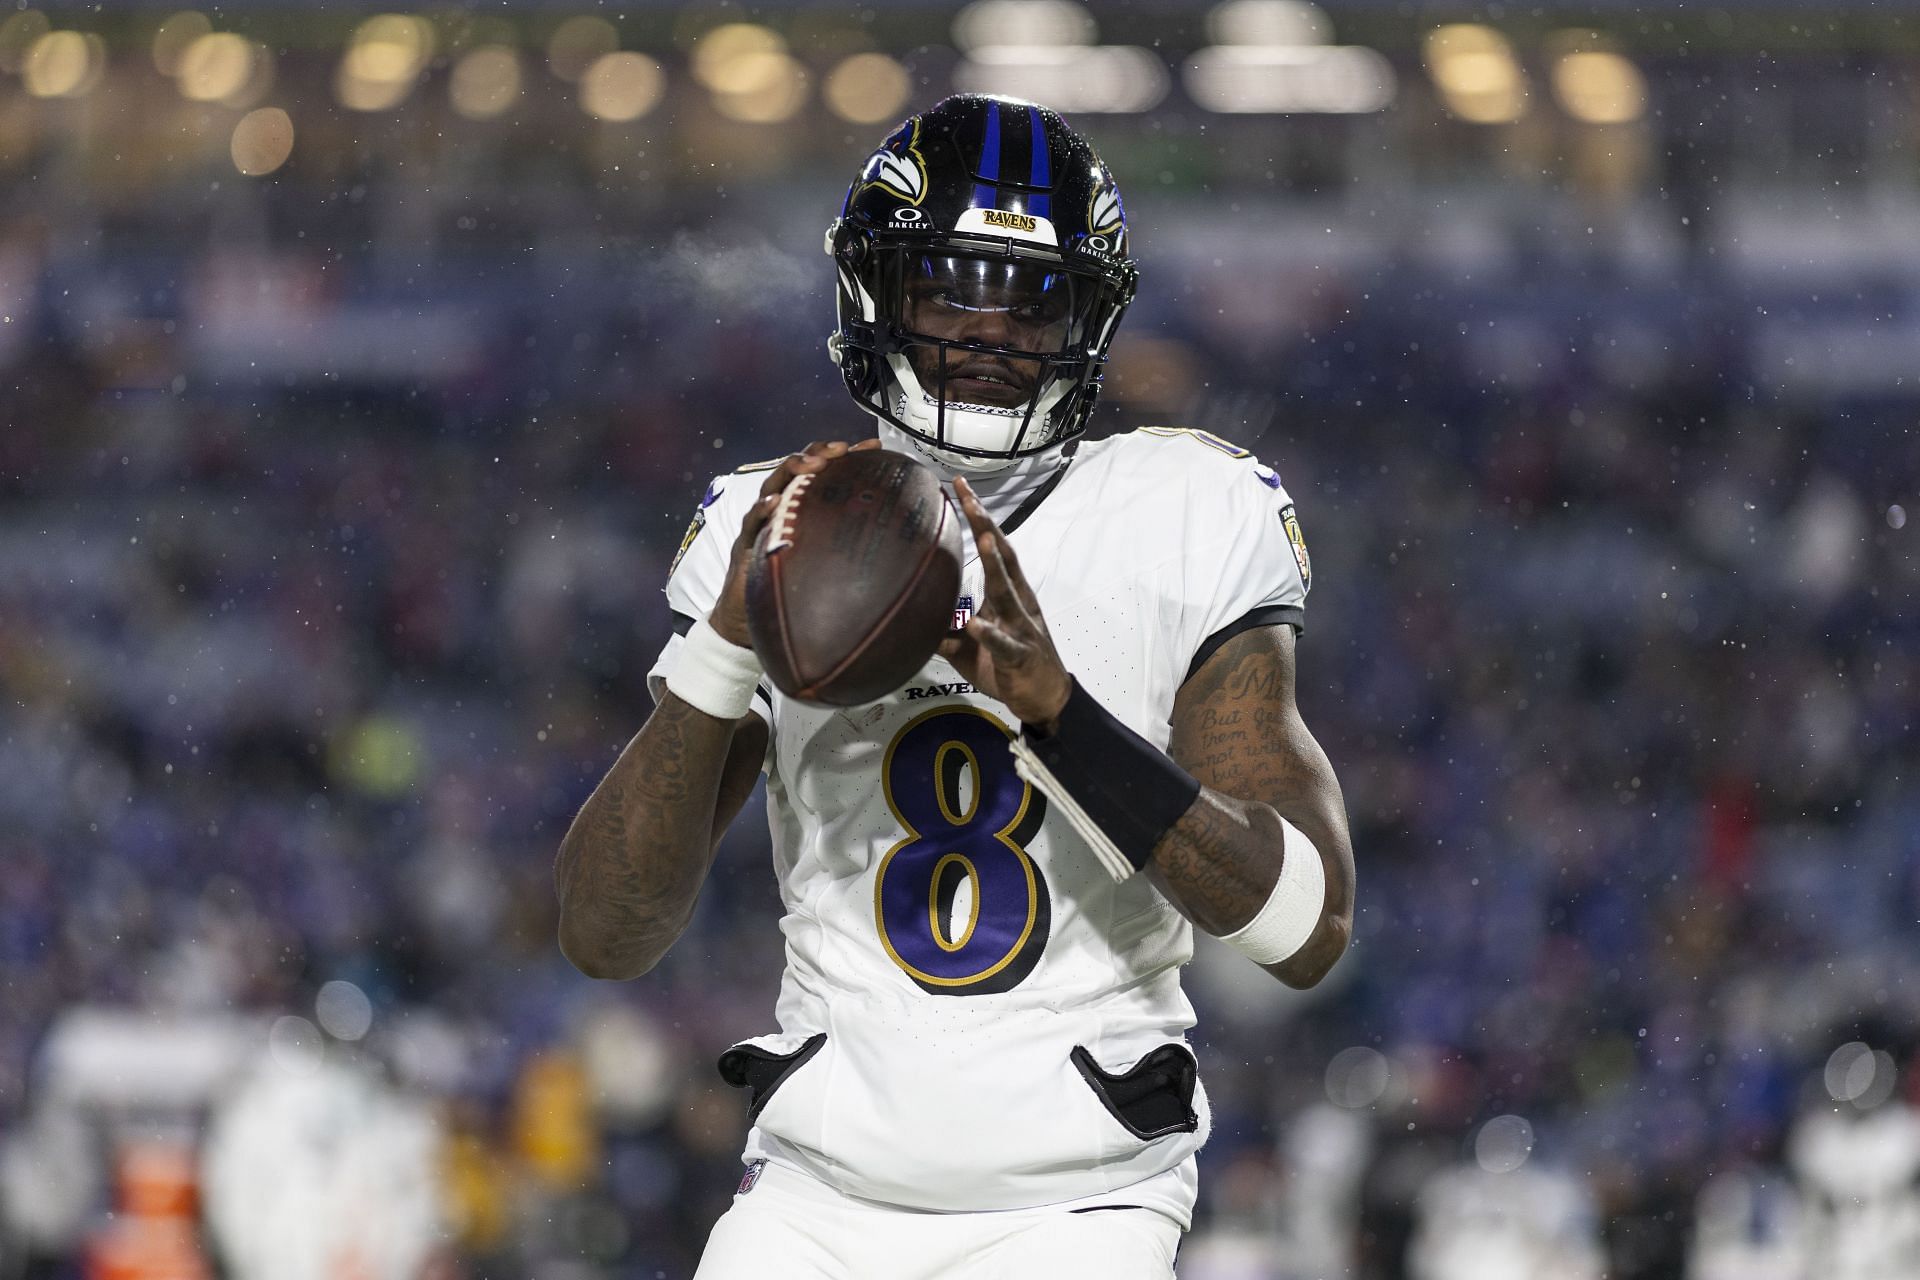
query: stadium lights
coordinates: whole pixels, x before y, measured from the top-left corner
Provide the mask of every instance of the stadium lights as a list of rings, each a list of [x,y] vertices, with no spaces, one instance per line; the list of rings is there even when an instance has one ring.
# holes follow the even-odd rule
[[[779,123],[790,119],[805,105],[808,89],[808,76],[799,61],[784,53],[757,53],[744,55],[729,62],[713,91],[715,108],[724,116],[741,122],[766,124]]]
[[[1637,119],[1644,113],[1646,102],[1645,82],[1637,67],[1627,58],[1617,53],[1598,50],[1569,52],[1556,60],[1552,72],[1552,85],[1556,99],[1565,111],[1576,120],[1593,124],[1624,124]]]
[[[70,30],[52,30],[42,35],[28,47],[22,66],[22,78],[28,93],[39,98],[69,98],[83,96],[96,86],[105,71],[105,45],[98,36]]]
[[[786,53],[787,46],[783,38],[769,28],[751,23],[729,23],[717,27],[700,37],[691,51],[690,66],[694,79],[712,91],[738,91],[739,72],[732,69],[734,64],[743,59]]]
[[[212,24],[205,14],[195,11],[182,11],[169,17],[156,29],[151,46],[151,56],[155,67],[163,76],[174,77],[178,76],[181,60],[187,49],[197,40],[212,33]]]
[[[1429,32],[1424,41],[1425,63],[1449,113],[1475,124],[1512,123],[1526,111],[1527,82],[1504,35],[1477,23],[1446,24]]]
[[[22,70],[27,52],[34,43],[51,29],[51,23],[45,15],[35,10],[26,10],[13,14],[0,24],[0,69],[10,73],[18,73]]]
[[[1097,31],[1091,10],[1070,0],[978,0],[960,11],[953,19],[953,42],[966,52],[1001,46],[1025,47],[1092,44]]]
[[[911,95],[912,87],[908,71],[893,58],[881,53],[859,53],[844,59],[830,72],[823,87],[823,97],[830,110],[840,118],[854,124],[872,125],[893,119],[901,113]]]
[[[611,52],[602,55],[591,64],[580,79],[580,99],[582,108],[597,119],[615,123],[624,123],[643,117],[658,103],[664,92],[665,76],[659,63],[646,55],[635,52]]]
[[[290,156],[294,140],[294,128],[288,113],[279,107],[266,107],[250,111],[237,122],[230,140],[230,155],[237,170],[245,176],[263,176],[278,170]]]
[[[1029,46],[979,46],[955,71],[956,86],[966,91],[994,93],[1044,102],[1064,112],[1127,113],[1150,110],[1166,96],[1171,80],[1163,60],[1149,49],[1133,46]]]
[[[1362,114],[1384,110],[1395,98],[1397,82],[1390,62],[1374,49],[1357,46],[1270,48],[1222,45],[1199,50],[1185,68],[1184,82],[1191,97],[1201,107],[1218,113],[1325,114]]]
[[[425,20],[407,15],[381,14],[364,21],[356,31],[336,75],[336,95],[341,103],[351,109],[369,112],[393,109],[409,95],[433,51],[433,30]]]
[[[502,45],[486,45],[467,52],[454,67],[449,82],[449,99],[456,112],[469,119],[484,120],[495,118],[512,106],[522,92],[522,74],[518,50]]]
[[[771,29],[754,23],[727,23],[705,33],[694,45],[690,60],[693,77],[712,93],[716,109],[727,118],[749,123],[778,123],[793,117],[805,103],[808,85],[805,69],[788,54],[785,40]]]
[[[1042,101],[1061,110],[1112,113],[1145,111],[1158,104],[1167,94],[1171,79],[1161,58],[1148,49],[1131,46],[1096,46],[1097,24],[1088,6],[1071,0],[977,0],[958,13],[951,28],[955,44],[967,54],[955,72],[955,85],[962,90],[1001,94]]]
[[[1322,9],[1304,0],[1227,0],[1211,9],[1207,18],[1207,30],[1216,45],[1283,47],[1317,46],[1329,43],[1332,35],[1331,23]]]
[[[1228,0],[1208,13],[1208,30],[1218,44],[1197,51],[1187,64],[1183,78],[1189,94],[1199,106],[1220,113],[1303,113],[1354,114],[1380,111],[1392,103],[1398,85],[1389,60],[1372,48],[1328,45],[1333,29],[1323,10],[1305,0]]]
[[[243,89],[253,74],[256,55],[255,46],[243,37],[230,32],[213,32],[196,37],[174,60],[176,83],[182,95],[193,102],[217,102]]]
[[[580,16],[565,20],[552,33],[546,47],[549,68],[556,77],[577,84],[597,60],[619,48],[619,35],[614,26],[605,19],[593,16]]]

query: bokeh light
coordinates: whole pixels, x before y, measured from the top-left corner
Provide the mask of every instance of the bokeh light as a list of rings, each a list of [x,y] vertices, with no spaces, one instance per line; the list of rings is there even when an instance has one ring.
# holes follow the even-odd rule
[[[1293,47],[1325,44],[1332,36],[1331,23],[1323,10],[1306,0],[1227,0],[1211,9],[1207,18],[1207,29],[1215,44],[1254,47]]]
[[[324,984],[317,993],[315,1011],[320,1027],[337,1039],[351,1042],[363,1039],[370,1029],[373,1021],[373,1009],[370,999],[360,987],[346,980],[331,980]]]
[[[1089,7],[1074,0],[978,0],[959,11],[951,27],[955,45],[968,52],[990,47],[1091,45],[1097,35],[1097,24]]]
[[[859,53],[844,59],[829,74],[823,86],[823,97],[828,107],[841,118],[855,124],[874,124],[896,118],[904,109],[912,93],[911,80],[905,67],[888,55],[877,53]]]
[[[767,27],[749,23],[729,23],[717,27],[703,35],[694,45],[690,59],[691,73],[700,84],[718,92],[742,92],[747,86],[742,82],[764,71],[765,62],[758,64],[762,71],[738,65],[744,61],[785,54],[787,47],[783,38]]]
[[[562,22],[549,38],[546,48],[549,67],[554,75],[569,82],[578,82],[601,57],[619,49],[619,34],[615,27],[605,19],[594,16],[577,16]]]
[[[1324,1086],[1329,1102],[1346,1109],[1363,1109],[1376,1103],[1385,1093],[1390,1077],[1390,1066],[1384,1055],[1369,1046],[1353,1046],[1336,1053],[1329,1062],[1325,1075]]]
[[[407,98],[434,49],[432,26],[420,18],[400,14],[381,14],[367,20],[356,30],[336,77],[336,93],[341,103],[351,109],[371,112],[391,109]]]
[[[658,103],[665,90],[665,75],[659,63],[647,55],[629,51],[609,53],[597,59],[580,81],[580,99],[582,108],[597,119],[618,123],[628,122],[644,116]]]
[[[1521,117],[1526,107],[1526,81],[1507,39],[1494,29],[1479,24],[1463,23],[1443,25],[1429,32],[1424,42],[1425,62],[1447,110],[1459,118],[1477,124],[1509,123]]]
[[[179,56],[176,66],[176,81],[182,96],[194,101],[209,102],[224,100],[244,88],[253,74],[257,55],[256,47],[244,37],[231,32],[214,32],[195,38]]]
[[[1517,1115],[1501,1115],[1488,1120],[1474,1138],[1474,1157],[1481,1168],[1492,1173],[1508,1173],[1518,1169],[1528,1161],[1534,1145],[1534,1131],[1529,1121]]]
[[[463,116],[477,120],[492,119],[502,114],[518,100],[522,91],[522,71],[518,50],[502,45],[489,45],[467,52],[454,67],[449,83],[449,96],[454,109]]]
[[[151,55],[154,66],[163,75],[171,77],[178,74],[182,57],[196,41],[212,32],[212,24],[206,15],[197,11],[183,11],[166,18],[156,30],[151,43]]]
[[[28,51],[38,39],[51,29],[50,20],[38,10],[24,10],[10,16],[0,24],[0,70],[15,74],[21,71]]]
[[[250,111],[237,122],[230,141],[231,158],[239,172],[248,176],[264,176],[280,168],[290,156],[294,140],[294,127],[287,112],[277,107],[266,107]]]
[[[1591,124],[1616,124],[1632,122],[1643,114],[1646,106],[1646,83],[1637,67],[1627,58],[1615,52],[1592,50],[1568,53],[1555,62],[1552,73],[1552,85],[1556,99],[1564,110],[1575,119]]]
[[[782,52],[748,53],[731,60],[717,73],[713,93],[715,107],[724,116],[740,122],[765,124],[783,122],[796,114],[806,101],[808,90],[808,74],[797,60]]]
[[[22,68],[22,77],[27,91],[36,98],[81,97],[93,88],[104,72],[105,50],[100,37],[71,30],[54,30],[40,36],[28,49]]]

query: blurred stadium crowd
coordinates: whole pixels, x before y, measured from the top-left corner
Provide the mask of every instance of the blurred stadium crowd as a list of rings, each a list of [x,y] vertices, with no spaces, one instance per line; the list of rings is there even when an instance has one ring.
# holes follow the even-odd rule
[[[824,358],[830,284],[817,242],[867,132],[814,138],[829,160],[783,169],[740,132],[708,170],[622,188],[589,164],[515,153],[511,181],[456,153],[409,165],[418,132],[336,142],[256,187],[203,166],[117,190],[49,134],[12,153],[0,220],[0,1277],[685,1277],[736,1180],[745,1110],[711,1068],[720,1047],[767,1026],[781,957],[763,826],[737,823],[690,932],[654,975],[615,987],[573,974],[555,948],[550,859],[571,813],[650,707],[643,677],[669,627],[658,586],[709,474],[864,426]],[[1158,422],[1205,427],[1258,451],[1297,495],[1315,567],[1299,698],[1344,781],[1362,870],[1357,949],[1320,991],[1297,997],[1206,944],[1191,972],[1215,1121],[1185,1280],[1909,1277],[1920,1234],[1920,948],[1919,557],[1913,555],[1920,286],[1889,228],[1913,225],[1914,184],[1856,177],[1823,204],[1715,191],[1670,135],[1635,135],[1635,181],[1439,184],[1353,170],[1352,136],[1288,135],[1288,162],[1234,180],[1179,166],[1223,137],[1178,118],[1089,127],[1126,188],[1147,275],[1118,345],[1101,432]],[[668,127],[660,140],[600,136],[595,156],[690,153]],[[1306,197],[1296,187],[1338,156],[1345,177]]]

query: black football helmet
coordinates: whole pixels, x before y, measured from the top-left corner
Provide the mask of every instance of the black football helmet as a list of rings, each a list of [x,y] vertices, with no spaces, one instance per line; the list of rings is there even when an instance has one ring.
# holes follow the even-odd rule
[[[966,94],[949,97],[899,126],[866,161],[826,239],[836,264],[838,327],[828,344],[853,397],[865,409],[913,436],[923,449],[960,470],[991,470],[1082,434],[1097,396],[1110,341],[1138,283],[1121,198],[1110,174],[1086,141],[1049,108],[1005,97]]]

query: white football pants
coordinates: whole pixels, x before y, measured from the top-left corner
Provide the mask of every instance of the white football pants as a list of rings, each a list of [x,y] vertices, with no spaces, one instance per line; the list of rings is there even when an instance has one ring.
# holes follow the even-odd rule
[[[1181,1227],[1171,1216],[1151,1208],[1114,1208],[1076,1212],[1058,1207],[992,1212],[943,1214],[897,1209],[847,1197],[801,1172],[768,1163],[748,1192],[739,1194],[713,1230],[694,1280],[1172,1280]]]

